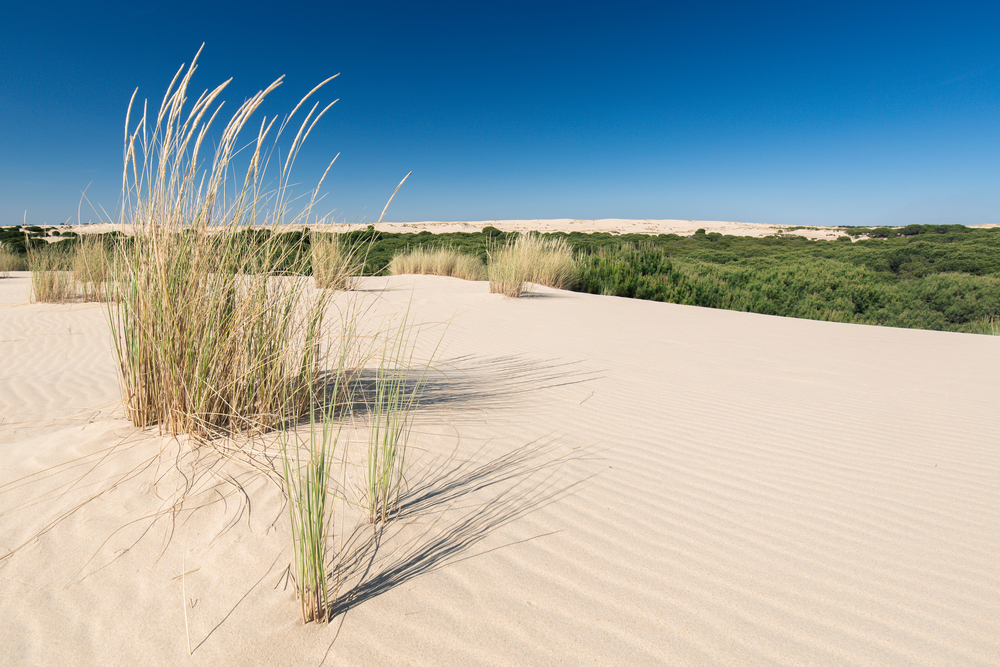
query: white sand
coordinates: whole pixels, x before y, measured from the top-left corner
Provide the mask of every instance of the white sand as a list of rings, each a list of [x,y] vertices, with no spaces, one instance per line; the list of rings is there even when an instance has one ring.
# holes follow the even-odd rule
[[[303,625],[283,575],[292,558],[281,495],[269,477],[210,451],[135,430],[122,417],[110,339],[99,305],[28,305],[27,273],[0,280],[0,457],[0,556],[18,548],[0,563],[0,664],[199,665],[1000,665],[1000,338],[826,323],[538,289],[532,297],[509,301],[488,293],[485,284],[428,276],[365,279],[376,309],[399,311],[412,297],[414,313],[427,322],[450,320],[440,374],[435,375],[419,417],[408,512],[354,568],[342,594],[353,601],[332,625]],[[349,515],[336,540],[358,528]],[[355,547],[370,539],[371,529],[361,525]],[[175,507],[178,491],[187,488],[187,500]],[[420,343],[437,343],[433,330]]]
[[[379,231],[403,233],[418,233],[424,231],[435,233],[464,232],[477,232],[490,225],[504,231],[575,232],[606,232],[616,234],[676,234],[689,237],[699,229],[705,229],[707,233],[720,233],[726,235],[760,237],[778,235],[795,235],[817,240],[833,240],[846,234],[843,227],[825,227],[736,222],[728,221],[606,219],[594,220],[560,219],[540,219],[536,220],[496,220],[453,222],[438,222],[434,221],[381,223],[376,226]],[[110,224],[59,226],[60,230],[87,233],[106,233],[119,229],[129,233],[129,228]],[[329,225],[308,225],[312,229],[323,231],[338,231],[365,228],[366,224],[354,225],[333,224]],[[300,229],[307,225],[285,225],[283,229]],[[975,228],[987,228],[999,226],[994,224],[972,225]]]
[[[725,221],[601,219],[596,220],[559,219],[541,219],[537,220],[503,220],[460,222],[432,222],[382,223],[376,226],[380,231],[395,232],[414,232],[429,231],[433,233],[481,231],[485,226],[492,226],[504,231],[528,231],[551,232],[557,231],[590,233],[595,232],[606,232],[614,234],[677,234],[681,236],[691,236],[699,229],[705,229],[706,233],[718,233],[739,236],[759,237],[784,234],[802,235],[808,238],[832,240],[844,234],[843,228],[768,224]]]

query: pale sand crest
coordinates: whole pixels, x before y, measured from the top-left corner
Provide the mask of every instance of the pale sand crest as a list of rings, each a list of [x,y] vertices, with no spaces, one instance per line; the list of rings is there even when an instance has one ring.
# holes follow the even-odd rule
[[[488,293],[485,284],[427,275],[364,279],[375,308],[400,311],[412,298],[414,314],[426,322],[450,321],[442,363],[426,393],[405,515],[350,571],[364,583],[334,624],[303,626],[284,572],[292,557],[281,494],[267,476],[201,448],[198,462],[186,443],[137,432],[122,418],[110,340],[99,305],[28,305],[27,273],[0,280],[0,335],[5,351],[0,376],[0,555],[28,543],[0,564],[0,661],[5,664],[284,665],[1000,665],[1000,338],[817,322],[538,289],[528,298],[510,301]],[[371,530],[362,526],[354,545],[365,544]],[[190,488],[183,507],[173,501],[181,488]]]
[[[385,222],[374,225],[379,231],[399,233],[417,233],[425,231],[433,233],[477,232],[490,225],[504,231],[572,232],[576,231],[584,233],[605,232],[615,234],[675,234],[688,237],[703,228],[707,233],[720,233],[726,235],[758,237],[781,235],[794,235],[819,240],[833,240],[846,234],[843,227],[826,227],[737,222],[727,221],[603,219],[595,220],[566,219],[464,221],[460,222]],[[130,227],[106,223],[87,225],[60,225],[59,230],[87,233],[107,233],[118,229],[130,234]],[[341,231],[366,228],[366,223],[357,224],[283,225],[282,230],[299,230],[306,227],[320,231]],[[999,226],[994,224],[971,225],[972,228],[989,228]]]

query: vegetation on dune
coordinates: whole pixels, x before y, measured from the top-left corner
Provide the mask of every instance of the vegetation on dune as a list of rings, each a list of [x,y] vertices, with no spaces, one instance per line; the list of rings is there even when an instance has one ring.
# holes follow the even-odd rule
[[[354,277],[361,274],[364,264],[364,246],[360,244],[351,245],[341,234],[322,234],[307,238],[312,241],[309,246],[309,259],[316,286],[320,288],[338,290],[348,289],[352,286]]]
[[[68,240],[26,251],[39,262],[31,268],[40,278],[65,276],[71,286],[107,294],[107,313],[117,356],[126,415],[139,427],[157,426],[163,433],[191,435],[194,448],[214,439],[255,438],[267,431],[277,431],[277,452],[266,456],[287,499],[294,562],[291,571],[304,622],[328,620],[337,598],[337,554],[332,552],[335,490],[333,465],[346,423],[351,419],[363,359],[355,301],[333,303],[334,294],[363,269],[364,253],[374,239],[367,229],[353,235],[314,235],[307,231],[281,232],[278,224],[308,220],[310,205],[294,216],[289,210],[288,174],[303,140],[328,107],[302,106],[326,82],[315,87],[282,122],[262,120],[256,140],[249,144],[245,177],[232,179],[240,132],[278,81],[240,105],[222,131],[206,173],[200,173],[197,157],[219,111],[218,97],[226,83],[199,96],[191,109],[184,109],[195,64],[177,73],[158,112],[148,121],[145,108],[134,126],[127,118],[121,220],[134,235]],[[389,521],[398,503],[420,382],[408,380],[416,336],[406,317],[401,325],[385,330],[369,427],[369,520]],[[260,183],[285,128],[296,137],[282,161],[276,190],[265,192]],[[297,131],[288,124],[301,108],[304,116]],[[334,311],[341,321],[329,322]]]
[[[882,238],[882,229],[861,230],[876,237],[854,242],[809,240],[801,236],[739,237],[704,232],[690,236],[593,233],[556,233],[542,236],[562,240],[573,249],[578,268],[576,291],[776,315],[843,322],[978,333],[1000,313],[1000,229],[972,229],[957,225],[910,225]],[[494,234],[465,234],[460,242],[451,234],[447,243],[477,251],[487,247]],[[418,235],[382,235],[373,244],[373,257],[384,247],[397,246]]]
[[[522,237],[536,237],[570,250],[578,268],[562,270],[569,280],[521,276],[526,281],[587,292],[776,315],[889,326],[970,332],[983,330],[983,322],[1000,316],[1000,229],[973,229],[957,225],[911,225],[901,228],[849,228],[837,241],[816,241],[792,234],[760,238],[699,232],[691,236],[594,233],[515,234],[487,227],[482,232],[435,234],[429,232],[397,234],[376,231],[372,226],[339,234],[311,231],[277,233],[265,228],[233,230],[242,253],[266,243],[271,270],[288,274],[314,274],[320,283],[346,286],[350,276],[395,273],[428,273],[482,280],[491,253],[499,258]],[[76,243],[75,238],[48,245],[45,249]],[[873,237],[850,242],[852,235]],[[32,243],[20,230],[16,238]],[[513,276],[510,284],[525,284]],[[494,283],[502,277],[495,268]],[[515,266],[508,260],[505,271]]]
[[[420,246],[411,250],[397,254],[389,261],[388,272],[393,275],[410,274],[447,276],[476,281],[488,279],[485,263],[477,255],[459,251],[451,247],[428,248]]]
[[[807,240],[800,237],[750,239],[707,234],[705,238],[657,237],[586,239],[593,250],[581,253],[581,291],[783,316],[899,327],[978,332],[984,320],[1000,313],[1000,260],[996,251],[1000,241],[998,231],[930,227],[921,234],[898,235],[891,239],[871,239],[850,244]]]
[[[15,271],[27,270],[27,263],[25,258],[22,254],[17,252],[5,243],[0,243],[0,277],[8,277],[10,272]]]
[[[520,235],[515,239],[488,251],[488,272],[491,292],[514,298],[521,296],[527,283],[547,286],[559,289],[566,289],[573,286],[577,279],[577,269],[572,250],[563,238],[532,233]]]

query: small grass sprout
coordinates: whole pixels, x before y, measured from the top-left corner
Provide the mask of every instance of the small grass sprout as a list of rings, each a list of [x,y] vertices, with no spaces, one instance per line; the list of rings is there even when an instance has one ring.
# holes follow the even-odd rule
[[[415,346],[416,326],[410,322],[408,309],[395,331],[389,329],[382,346],[374,380],[372,395],[367,398],[369,412],[367,457],[365,461],[364,496],[367,506],[369,523],[383,523],[390,519],[398,508],[400,495],[405,479],[405,469],[412,433],[414,414],[422,393],[427,371],[436,353],[436,348],[423,371],[418,373],[413,365]]]
[[[308,439],[301,443],[294,419],[283,429],[279,441],[284,484],[293,542],[295,592],[300,601],[303,622],[326,622],[337,597],[340,582],[336,578],[331,589],[327,568],[334,522],[330,482],[335,453],[342,435],[344,421],[336,415],[338,408],[351,402],[352,393],[351,370],[348,362],[354,343],[353,327],[349,323],[339,338],[336,362],[325,376],[312,373],[308,375],[307,386],[310,408],[308,412]],[[332,381],[322,381],[332,375]]]

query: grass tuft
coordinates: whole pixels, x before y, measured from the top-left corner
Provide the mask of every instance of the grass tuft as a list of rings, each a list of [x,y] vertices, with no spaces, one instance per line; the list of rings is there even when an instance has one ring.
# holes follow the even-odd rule
[[[296,594],[300,601],[303,622],[326,622],[336,600],[340,582],[336,579],[331,590],[328,574],[330,543],[335,528],[330,483],[334,456],[342,434],[343,422],[336,413],[339,406],[350,403],[352,393],[351,370],[349,362],[355,339],[352,326],[342,332],[334,367],[329,371],[333,381],[321,381],[328,376],[309,375],[307,389],[311,408],[308,412],[308,439],[303,442],[293,424],[281,432],[280,449],[284,487],[292,532]]]
[[[556,237],[545,237],[536,233],[520,234],[514,241],[488,251],[489,259],[488,269],[491,293],[498,293],[511,298],[521,297],[525,290],[525,283],[533,283],[560,289],[569,289],[575,285],[577,278],[577,267],[572,250],[564,238]]]
[[[112,251],[100,236],[86,235],[77,239],[72,254],[72,268],[78,296],[84,301],[106,301],[109,293],[108,283],[113,255]]]
[[[368,513],[368,520],[372,523],[386,522],[398,509],[400,495],[404,482],[404,472],[411,439],[414,414],[426,379],[426,371],[433,359],[435,352],[422,373],[417,373],[412,363],[415,346],[415,326],[410,324],[408,311],[395,331],[389,331],[383,343],[374,381],[373,396],[367,397],[369,410],[368,443],[365,471],[365,497]]]
[[[309,379],[316,376],[320,364],[326,292],[310,291],[305,279],[280,275],[305,271],[302,245],[278,245],[272,233],[260,244],[240,244],[238,231],[252,225],[268,227],[309,218],[310,204],[294,217],[288,212],[288,182],[293,161],[310,130],[332,104],[320,109],[315,103],[302,120],[288,153],[282,156],[276,191],[263,191],[261,183],[277,142],[318,85],[282,120],[263,118],[244,158],[246,169],[243,177],[232,177],[239,135],[269,93],[280,85],[280,79],[242,103],[220,133],[209,170],[201,172],[198,159],[222,104],[215,104],[227,83],[199,96],[191,109],[185,109],[190,81],[196,68],[197,54],[190,67],[178,70],[154,118],[147,118],[146,106],[134,128],[131,124],[132,103],[127,117],[121,220],[134,234],[117,240],[112,268],[113,304],[109,309],[127,415],[139,427],[158,425],[162,433],[187,433],[199,438],[237,432],[257,432],[273,428],[282,418],[305,415],[310,406]]]
[[[31,273],[32,294],[31,298],[32,302],[53,303],[64,303],[75,300],[77,292],[71,269],[72,265],[72,259],[70,255],[60,250],[43,247],[41,248],[28,248],[26,254],[28,269]]]
[[[456,277],[466,280],[486,280],[488,276],[486,267],[478,257],[449,247],[441,248],[431,248],[419,247],[393,256],[388,268],[391,275],[414,274]]]
[[[327,233],[325,234],[313,234],[311,241],[311,254],[312,270],[316,286],[323,289],[346,290],[351,288],[355,277],[360,275],[364,266],[364,262],[359,245],[351,245],[341,233]]]
[[[10,271],[20,271],[27,270],[27,264],[24,257],[5,244],[0,244],[0,277],[9,277]]]

